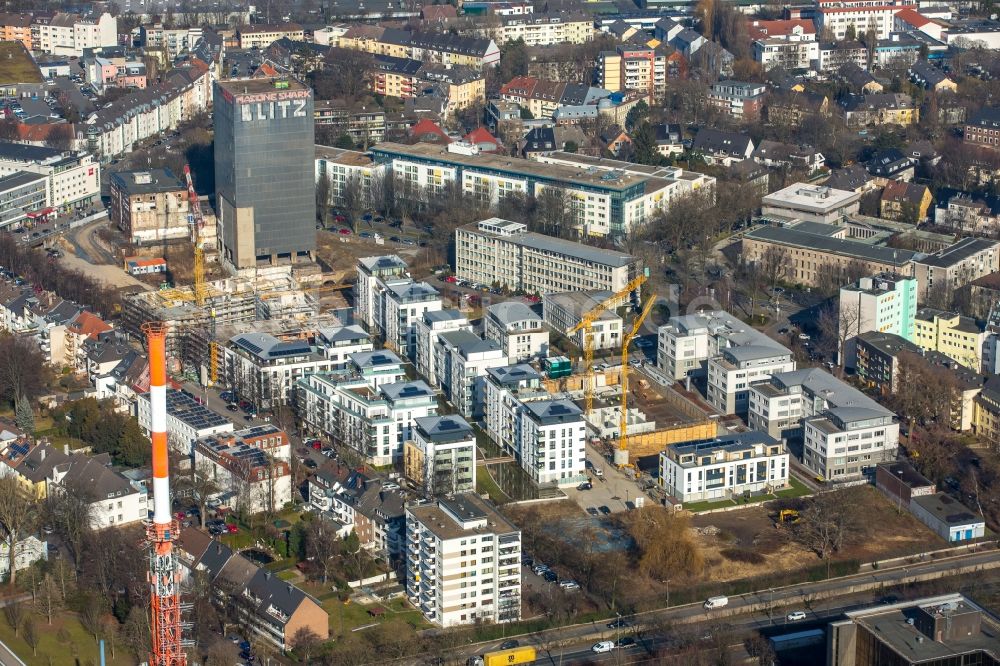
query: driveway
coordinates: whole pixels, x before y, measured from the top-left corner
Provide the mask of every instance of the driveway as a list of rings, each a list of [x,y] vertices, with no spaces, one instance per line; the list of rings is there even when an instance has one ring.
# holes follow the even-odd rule
[[[626,502],[634,502],[636,496],[642,496],[646,502],[651,500],[641,491],[637,483],[619,470],[611,463],[605,460],[595,448],[587,445],[587,459],[594,467],[587,471],[592,480],[592,490],[579,490],[575,487],[562,489],[566,495],[580,506],[584,511],[589,507],[597,508],[605,506],[613,513],[621,512],[627,510]],[[595,468],[603,471],[603,476],[596,475]]]

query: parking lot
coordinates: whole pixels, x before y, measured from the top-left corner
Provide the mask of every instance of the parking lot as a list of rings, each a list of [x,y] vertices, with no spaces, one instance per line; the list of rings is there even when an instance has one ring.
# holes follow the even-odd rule
[[[563,489],[570,499],[579,505],[581,509],[591,515],[596,515],[589,509],[594,509],[598,515],[606,515],[628,510],[638,495],[646,502],[651,501],[639,488],[637,483],[604,459],[595,448],[587,445],[587,459],[592,467],[588,467],[588,474],[592,480],[590,489],[582,490],[577,487]],[[596,470],[600,470],[600,476]]]

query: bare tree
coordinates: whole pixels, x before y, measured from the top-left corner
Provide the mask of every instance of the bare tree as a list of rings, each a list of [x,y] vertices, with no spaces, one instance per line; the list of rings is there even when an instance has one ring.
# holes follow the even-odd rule
[[[846,500],[845,493],[849,493],[849,491],[831,492],[817,495],[803,512],[797,526],[796,534],[803,544],[817,553],[829,566],[830,560],[835,553],[840,551],[849,535],[859,527],[856,516],[852,510],[854,503]]]
[[[0,477],[0,523],[5,531],[8,548],[9,573],[8,580],[12,586],[16,583],[16,558],[21,546],[21,536],[34,522],[37,514],[35,501],[29,495],[15,475]]]
[[[61,604],[61,600],[58,585],[49,574],[46,574],[42,581],[36,596],[36,603],[39,613],[46,617],[48,626],[52,624],[52,618],[54,613]]]
[[[758,269],[762,272],[766,279],[768,286],[772,289],[777,286],[779,282],[788,276],[791,260],[787,251],[783,248],[776,245],[770,245],[762,254],[756,263]]]
[[[306,664],[311,663],[312,654],[319,645],[321,641],[320,637],[309,627],[303,626],[296,631],[291,638],[291,645],[296,655],[302,663]]]
[[[15,633],[15,637],[19,636],[26,613],[25,605],[22,602],[14,600],[4,606],[3,609],[5,620]]]
[[[206,522],[207,503],[210,498],[220,491],[220,486],[215,480],[212,466],[203,460],[200,465],[191,464],[190,475],[178,477],[178,491],[188,491],[199,507],[200,524],[203,530]]]
[[[23,638],[32,650],[33,656],[37,656],[37,647],[41,638],[33,618],[27,616],[23,623],[22,630]]]
[[[305,537],[306,554],[308,559],[318,567],[322,573],[322,582],[326,585],[330,573],[336,564],[336,559],[338,539],[334,526],[322,517],[317,517],[311,521],[307,527]]]

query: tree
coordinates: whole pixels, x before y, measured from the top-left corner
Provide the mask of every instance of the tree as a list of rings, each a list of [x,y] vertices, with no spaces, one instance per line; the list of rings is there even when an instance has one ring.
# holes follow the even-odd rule
[[[847,302],[838,300],[838,305],[829,304],[821,310],[817,318],[817,326],[820,332],[820,346],[823,352],[831,358],[836,354],[838,365],[842,371],[845,367],[847,358],[853,355],[853,346],[852,339],[861,334],[862,318],[859,302],[855,301]]]
[[[331,189],[330,180],[328,176],[324,174],[319,179],[316,185],[316,196],[317,216],[320,224],[325,228],[328,227],[331,201]]]
[[[625,123],[624,127],[627,132],[632,132],[637,126],[648,118],[650,111],[648,104],[644,101],[638,101],[628,112],[625,119]]]
[[[0,524],[3,528],[9,548],[8,553],[8,563],[9,569],[8,582],[13,586],[16,582],[16,558],[21,546],[21,536],[29,531],[34,522],[37,515],[35,501],[26,491],[15,475],[0,476]]]
[[[0,396],[15,406],[26,400],[30,401],[40,395],[45,389],[48,374],[46,362],[39,349],[24,337],[5,336],[0,339]]]
[[[23,638],[32,650],[33,656],[37,656],[37,647],[42,636],[39,634],[33,618],[28,617],[23,621],[22,630]]]
[[[21,394],[15,400],[15,423],[19,429],[30,435],[34,433],[35,429],[34,414],[29,400]]]
[[[691,577],[699,576],[704,565],[698,546],[690,537],[690,523],[687,517],[656,506],[648,506],[625,514],[624,524],[637,549],[639,570],[656,580],[666,580],[674,576]]]
[[[336,564],[337,546],[339,540],[336,534],[336,528],[320,516],[310,521],[306,529],[305,540],[306,557],[316,565],[322,573],[322,582],[326,585],[330,573]]]
[[[768,285],[772,290],[777,286],[779,282],[787,276],[789,267],[791,263],[788,253],[785,249],[776,245],[770,245],[761,255],[756,263],[757,267],[764,275]]]
[[[829,565],[829,561],[833,554],[840,551],[849,535],[859,527],[858,519],[853,509],[854,503],[848,501],[844,491],[823,493],[815,496],[807,508],[801,512],[799,521],[796,525],[796,534],[803,544],[817,553],[817,555]]]
[[[123,642],[137,659],[141,659],[149,653],[150,637],[149,619],[145,609],[136,606],[131,609],[122,628],[122,638]]]
[[[321,641],[320,637],[308,626],[304,626],[297,629],[291,638],[291,646],[302,663],[306,664],[311,663],[311,658],[313,651],[317,648]]]
[[[15,633],[15,637],[19,636],[25,616],[26,612],[24,604],[18,600],[14,600],[3,607],[4,616],[7,623]]]
[[[85,539],[93,526],[93,488],[86,487],[79,483],[72,483],[59,490],[49,493],[46,499],[45,510],[50,523],[64,540],[79,570],[81,565]]]
[[[632,145],[634,153],[634,161],[637,163],[651,165],[658,164],[660,160],[660,155],[657,150],[656,141],[656,133],[652,126],[647,122],[643,121],[634,132],[632,138]]]
[[[569,202],[565,190],[557,187],[545,187],[536,198],[536,207],[537,211],[536,220],[539,232],[547,235],[564,238],[570,235],[573,218],[569,206]]]
[[[579,150],[579,145],[574,141],[570,140],[565,143],[564,147],[564,151],[568,153],[577,153]]]
[[[61,598],[58,585],[54,580],[51,575],[46,574],[42,581],[36,596],[36,603],[40,614],[45,615],[48,625],[52,625],[52,616],[61,604]]]
[[[177,477],[177,491],[189,491],[199,508],[200,523],[204,530],[207,513],[207,502],[214,495],[220,491],[220,485],[215,481],[212,466],[203,460],[200,465],[191,465],[189,475]]]
[[[339,48],[331,48],[325,58],[323,67],[313,71],[310,75],[317,99],[326,99],[343,98],[349,103],[359,101],[369,90],[370,77],[374,66],[374,58],[371,54],[358,50]]]

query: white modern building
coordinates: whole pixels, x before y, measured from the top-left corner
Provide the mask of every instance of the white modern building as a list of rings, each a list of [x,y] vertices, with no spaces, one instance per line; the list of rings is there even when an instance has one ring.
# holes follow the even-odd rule
[[[586,456],[587,426],[581,409],[568,399],[547,399],[521,403],[518,408],[515,434],[516,456],[522,466],[536,484],[564,486],[573,485],[586,480],[585,466]]]
[[[378,315],[381,290],[379,283],[395,278],[408,277],[408,268],[406,263],[399,257],[395,255],[368,257],[359,259],[357,265],[357,280],[354,287],[355,305],[355,317],[370,331],[375,331],[378,324]]]
[[[435,349],[435,364],[444,396],[453,404],[458,413],[467,418],[477,420],[482,417],[484,409],[485,385],[486,369],[508,365],[508,359],[497,343],[491,340],[485,340],[468,331],[459,330],[441,333],[438,337]]]
[[[33,22],[32,27],[33,46],[37,50],[48,54],[80,57],[84,55],[84,49],[98,49],[105,47],[118,45],[117,18],[106,12],[97,17],[84,18],[78,14],[58,12],[47,22]]]
[[[521,531],[493,507],[473,493],[465,493],[452,498],[408,505],[406,509],[406,592],[411,603],[421,611],[427,620],[441,627],[468,625],[481,622],[496,623],[518,621],[521,616]]]
[[[828,224],[836,224],[845,216],[859,213],[861,193],[805,183],[796,183],[765,196],[762,200],[762,216],[773,215],[808,222],[816,222]]]
[[[456,415],[423,417],[415,419],[411,439],[406,442],[404,456],[404,470],[407,477],[428,496],[437,496],[476,491],[476,438],[471,425],[461,417]]]
[[[591,246],[528,231],[526,224],[493,218],[457,228],[455,234],[455,264],[457,278],[485,285],[505,285],[511,290],[534,294],[586,290],[603,290],[618,292],[642,272],[642,261],[631,255],[612,250],[598,249]]]
[[[790,350],[761,334],[766,340],[750,339],[744,344],[731,345],[720,349],[718,354],[708,360],[707,400],[710,404],[724,414],[746,415],[749,408],[750,386],[756,382],[768,379],[772,374],[795,370],[796,364]]]
[[[404,441],[411,439],[414,419],[437,415],[437,395],[424,381],[399,381],[374,385],[364,378],[336,373],[312,374],[298,381],[296,401],[299,416],[308,432],[328,437],[354,449],[372,465],[390,465],[404,457]]]
[[[0,142],[0,179],[19,172],[29,172],[45,176],[48,190],[48,205],[60,212],[90,207],[100,200],[100,166],[94,156],[86,153],[78,153],[39,146],[8,142]]]
[[[411,360],[416,356],[416,324],[422,319],[425,312],[442,310],[442,300],[438,291],[425,282],[415,282],[409,278],[386,281],[380,299],[381,308],[378,314],[379,320],[378,326],[382,333],[386,347],[396,350],[401,355]]]
[[[460,330],[472,332],[472,327],[466,315],[456,309],[445,309],[434,311],[425,311],[422,318],[415,325],[416,352],[414,361],[418,375],[424,378],[431,386],[438,387],[440,383],[437,372],[435,351],[438,337],[441,333]]]
[[[317,331],[314,343],[318,353],[331,362],[331,369],[345,368],[350,365],[352,356],[373,351],[374,347],[371,337],[364,329],[357,325],[325,327]]]
[[[771,492],[787,487],[789,476],[789,454],[784,444],[763,432],[751,431],[727,435],[711,440],[671,445],[659,455],[659,483],[666,493],[682,503],[710,500],[735,499],[749,493]]]
[[[329,371],[340,365],[323,355],[307,339],[282,340],[268,333],[251,332],[237,335],[220,347],[222,361],[219,373],[225,386],[236,391],[240,398],[249,401],[262,410],[287,404],[291,389],[297,379],[312,373]]]
[[[912,277],[884,273],[869,277],[863,277],[856,283],[841,287],[839,295],[839,311],[838,342],[843,342],[844,349],[839,350],[845,367],[852,369],[856,366],[856,339],[858,335],[870,331],[892,333],[912,342],[915,337],[915,320],[917,309],[917,280]]]
[[[827,408],[817,415],[803,419],[804,465],[824,480],[841,481],[856,479],[868,469],[882,462],[890,462],[896,460],[899,438],[899,425],[893,413],[880,407],[848,407]]]
[[[609,291],[586,292],[575,291],[560,293],[548,293],[543,296],[543,320],[554,330],[566,336],[579,323],[584,315],[615,294]],[[619,349],[623,338],[623,319],[610,309],[606,309],[594,320],[588,330],[594,350],[611,349]],[[581,328],[570,340],[583,349],[585,340],[585,330]],[[618,305],[624,305],[627,299],[623,299]]]
[[[549,332],[542,319],[532,308],[519,301],[510,301],[492,305],[487,308],[483,318],[484,337],[497,343],[511,362],[520,362],[547,355],[549,344]]]
[[[874,31],[876,39],[888,39],[894,28],[894,15],[907,7],[915,9],[916,3],[906,0],[887,0],[877,3],[870,0],[818,0],[815,20],[818,31],[829,31],[835,40],[845,40],[849,28],[858,37],[864,36],[869,31]]]
[[[168,388],[166,392],[167,412],[166,430],[170,447],[177,453],[187,456],[192,454],[195,441],[216,434],[233,432],[235,424],[227,418],[216,413],[197,401],[189,394],[178,389]],[[135,406],[135,412],[140,426],[148,437],[152,429],[152,420],[149,393],[144,393],[137,396]]]
[[[514,365],[497,367],[488,369],[485,385],[485,423],[488,436],[512,455],[518,455],[518,432],[520,412],[523,403],[534,400],[548,400],[552,397],[543,384],[541,374],[529,364],[522,363]]]

